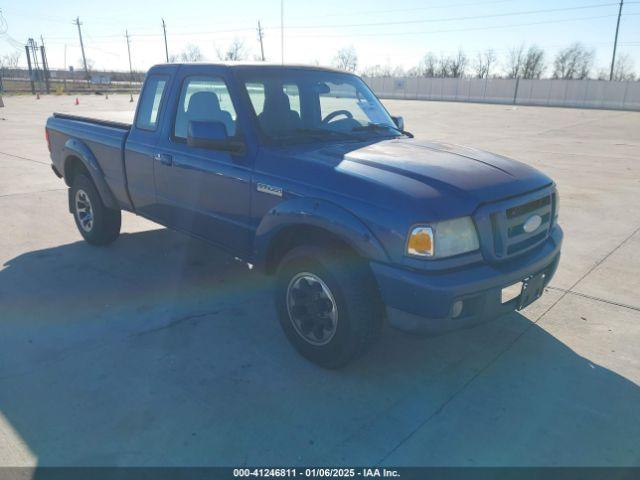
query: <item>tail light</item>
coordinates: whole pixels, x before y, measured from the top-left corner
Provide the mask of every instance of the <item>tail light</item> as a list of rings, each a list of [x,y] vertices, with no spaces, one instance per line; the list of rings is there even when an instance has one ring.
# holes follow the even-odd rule
[[[49,132],[47,128],[45,128],[45,137],[47,144],[49,152],[51,152],[51,145]]]

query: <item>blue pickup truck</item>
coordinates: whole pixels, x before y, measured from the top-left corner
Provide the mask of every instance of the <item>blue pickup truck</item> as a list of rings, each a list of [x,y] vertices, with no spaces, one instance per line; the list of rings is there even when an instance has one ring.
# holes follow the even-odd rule
[[[476,324],[526,306],[539,297],[557,269],[563,233],[558,224],[559,197],[554,181],[535,169],[505,157],[471,148],[416,139],[404,129],[402,117],[392,117],[364,82],[355,75],[327,68],[260,64],[169,64],[155,66],[148,71],[132,125],[58,114],[49,118],[45,129],[54,172],[69,186],[69,208],[83,237],[91,244],[105,245],[118,239],[123,209],[212,243],[274,277],[275,302],[282,328],[292,344],[306,358],[329,369],[343,365],[366,350],[386,322],[404,330],[434,334]]]

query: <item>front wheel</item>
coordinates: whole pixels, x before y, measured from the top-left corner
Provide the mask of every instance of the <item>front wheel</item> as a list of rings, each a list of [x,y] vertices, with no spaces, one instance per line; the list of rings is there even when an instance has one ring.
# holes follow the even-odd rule
[[[324,246],[304,246],[296,247],[286,255],[278,267],[276,285],[275,298],[281,325],[289,341],[304,357],[325,368],[337,368],[360,356],[375,339],[382,323],[382,313],[375,283],[367,266],[361,259],[338,247]]]
[[[75,177],[70,193],[74,218],[78,229],[86,241],[95,245],[105,245],[111,243],[116,240],[119,235],[121,226],[121,214],[120,210],[111,209],[105,206],[98,192],[91,179],[84,174],[79,174]]]

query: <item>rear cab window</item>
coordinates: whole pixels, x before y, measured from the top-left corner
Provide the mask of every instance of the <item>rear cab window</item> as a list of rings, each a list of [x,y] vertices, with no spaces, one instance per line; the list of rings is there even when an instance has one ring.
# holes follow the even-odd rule
[[[256,115],[260,115],[264,111],[265,93],[265,82],[248,82],[246,85],[246,89],[250,99]],[[282,85],[282,91],[288,98],[291,110],[301,115],[301,106],[299,87],[294,83],[286,83]]]
[[[143,130],[154,131],[157,129],[158,116],[168,81],[167,75],[153,75],[148,78],[142,93],[136,119],[136,127]]]

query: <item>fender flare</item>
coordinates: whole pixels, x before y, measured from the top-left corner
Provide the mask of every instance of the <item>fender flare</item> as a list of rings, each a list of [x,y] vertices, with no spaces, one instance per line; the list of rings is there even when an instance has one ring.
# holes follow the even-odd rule
[[[262,219],[256,231],[254,243],[254,260],[257,266],[264,270],[266,266],[267,256],[273,241],[284,228],[294,226],[310,226],[322,229],[334,235],[346,243],[364,258],[384,262],[389,262],[388,255],[382,245],[370,230],[359,218],[349,211],[331,202],[312,198],[297,198],[280,203],[269,211]]]
[[[64,161],[62,167],[62,172],[65,172],[67,162],[70,157],[74,157],[79,158],[89,173],[93,182],[97,189],[105,206],[112,209],[121,209],[106,181],[104,173],[94,155],[87,145],[83,142],[74,138],[70,138],[65,143],[63,149],[63,155]]]

